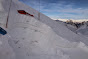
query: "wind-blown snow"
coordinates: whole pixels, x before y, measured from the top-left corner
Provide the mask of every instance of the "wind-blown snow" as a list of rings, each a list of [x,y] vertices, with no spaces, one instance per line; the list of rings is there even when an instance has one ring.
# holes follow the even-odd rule
[[[4,36],[0,36],[1,39],[0,40],[1,44],[0,42],[0,59],[87,59],[88,57],[88,43],[87,43],[88,41],[86,37],[81,37],[81,36],[76,34],[68,29],[64,24],[56,22],[57,21],[54,21],[48,17],[40,13],[40,20],[38,20],[38,14],[39,12],[28,6],[27,6],[24,4],[16,0],[13,0],[11,6],[11,10],[9,15],[10,15],[8,24],[8,28],[6,29],[8,32],[8,34]],[[0,21],[2,21],[3,18],[3,22],[1,22],[1,26],[4,28],[5,28],[5,26],[7,18],[8,10],[10,2],[10,0],[6,1],[8,0],[2,0],[3,3],[1,3],[3,9],[4,9],[3,13],[1,13],[2,11],[1,9],[0,12],[2,15],[0,17]],[[22,15],[17,12],[17,10],[24,10],[28,12],[29,13],[34,15],[34,17],[33,17],[26,15]],[[4,16],[4,17],[2,16],[3,14]]]

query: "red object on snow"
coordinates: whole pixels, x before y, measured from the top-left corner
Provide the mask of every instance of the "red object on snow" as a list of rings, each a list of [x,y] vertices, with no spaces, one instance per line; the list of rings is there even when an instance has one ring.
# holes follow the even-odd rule
[[[34,15],[28,13],[23,10],[18,10],[18,13],[26,15],[30,15],[30,16],[34,17]]]

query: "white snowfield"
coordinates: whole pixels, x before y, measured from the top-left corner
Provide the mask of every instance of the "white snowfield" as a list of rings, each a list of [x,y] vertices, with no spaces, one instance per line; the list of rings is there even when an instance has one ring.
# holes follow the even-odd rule
[[[88,38],[87,38],[83,36],[78,35],[68,29],[63,23],[59,23],[42,14],[41,12],[40,15],[40,20],[38,20],[38,14],[39,12],[28,6],[27,6],[21,2],[20,2],[16,0],[12,0],[10,12],[9,15],[8,24],[8,28],[5,28],[6,24],[7,17],[10,4],[10,2],[11,0],[0,0],[0,26],[7,30],[8,34],[4,36],[0,36],[0,59],[88,59]],[[34,17],[32,17],[28,15],[23,15],[18,13],[17,10],[24,10],[29,13],[34,15]]]

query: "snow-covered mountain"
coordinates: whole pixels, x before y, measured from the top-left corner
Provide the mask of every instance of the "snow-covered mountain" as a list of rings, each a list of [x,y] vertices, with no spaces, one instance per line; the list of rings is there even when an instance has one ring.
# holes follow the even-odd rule
[[[76,32],[87,37],[88,37],[88,27],[85,23],[85,25],[83,25],[79,28],[76,30]]]
[[[87,37],[88,35],[88,21],[84,21],[82,22],[75,22],[63,23],[65,24],[67,28],[74,32],[74,33],[83,35]]]
[[[28,6],[17,0],[0,0],[0,8],[1,6],[0,13],[0,26],[7,30],[8,34],[4,36],[0,36],[1,40],[0,38],[0,59],[87,59],[88,57],[88,38],[85,37],[80,35],[76,34],[67,28],[63,23],[59,22],[59,23],[53,20],[41,13],[40,13],[34,9]],[[18,13],[18,10],[23,10],[34,16],[34,17],[31,16],[27,14],[23,15],[23,14]],[[40,20],[39,17],[39,13],[40,15]],[[8,18],[8,23],[7,21]],[[7,25],[7,29],[6,27]]]

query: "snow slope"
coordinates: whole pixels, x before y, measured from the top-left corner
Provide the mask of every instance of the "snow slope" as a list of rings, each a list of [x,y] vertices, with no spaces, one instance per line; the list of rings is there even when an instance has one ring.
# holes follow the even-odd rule
[[[76,32],[77,28],[75,26],[68,24],[66,24],[67,28],[74,32]]]
[[[39,21],[51,27],[53,31],[58,35],[66,39],[69,40],[73,42],[74,41],[74,42],[76,41],[77,42],[78,41],[79,42],[79,41],[83,41],[84,43],[88,45],[88,43],[85,42],[85,41],[83,41],[84,38],[80,37],[79,35],[77,35],[71,31],[66,26],[64,26],[64,24],[62,24],[61,23],[60,24],[59,23],[49,18],[50,18],[41,13],[40,13],[40,20]],[[10,18],[12,18],[12,19],[9,19],[9,22],[11,25],[14,24],[15,22],[18,21],[18,19],[16,19],[18,17],[20,19],[22,18],[18,16],[18,15],[16,16],[16,14],[13,13],[17,13],[17,10],[24,10],[29,13],[28,13],[33,14],[35,19],[38,20],[39,18],[38,18],[38,14],[39,12],[32,8],[20,2],[17,2],[16,0],[13,0],[14,2],[12,3],[12,6],[11,6],[11,12],[10,12],[10,15],[11,17]],[[14,26],[10,26],[9,24],[8,26],[9,28]],[[87,38],[84,39],[87,41]],[[25,16],[23,18],[25,18]],[[12,19],[14,19],[12,20]],[[15,8],[14,7],[15,7]],[[20,20],[19,20],[20,21]],[[14,23],[13,23],[14,22]]]
[[[83,37],[80,36],[74,33],[64,26],[64,24],[60,23],[57,22],[52,20],[48,17],[40,13],[41,17],[40,15],[40,20],[38,20],[38,14],[39,12],[30,7],[29,7],[22,3],[16,0],[12,0],[11,8],[9,16],[11,17],[9,17],[8,28],[7,27],[8,34],[6,35],[1,37],[0,42],[1,42],[0,46],[1,48],[2,46],[2,50],[0,47],[0,54],[2,57],[0,57],[0,59],[87,59],[88,57],[88,50],[87,45],[88,45],[87,41],[88,42],[87,38]],[[10,0],[6,1],[8,0],[1,0],[0,2],[4,2],[0,4],[4,6],[2,7],[4,10],[5,11],[1,10],[1,12],[3,11],[6,15],[8,14],[8,10],[10,2]],[[35,16],[33,17],[26,15],[22,15],[17,12],[17,10],[24,10]],[[3,20],[4,20],[1,24],[4,29],[6,27],[3,25],[7,23],[5,21],[7,20],[5,15],[4,16],[3,18],[2,15],[0,14]],[[9,55],[6,54],[8,54],[7,51],[9,52]],[[5,19],[3,19],[4,17],[5,17]],[[1,22],[1,18],[0,20]],[[5,42],[7,43],[4,43]]]
[[[86,24],[82,26],[76,30],[76,32],[87,37],[88,35],[88,26]]]

